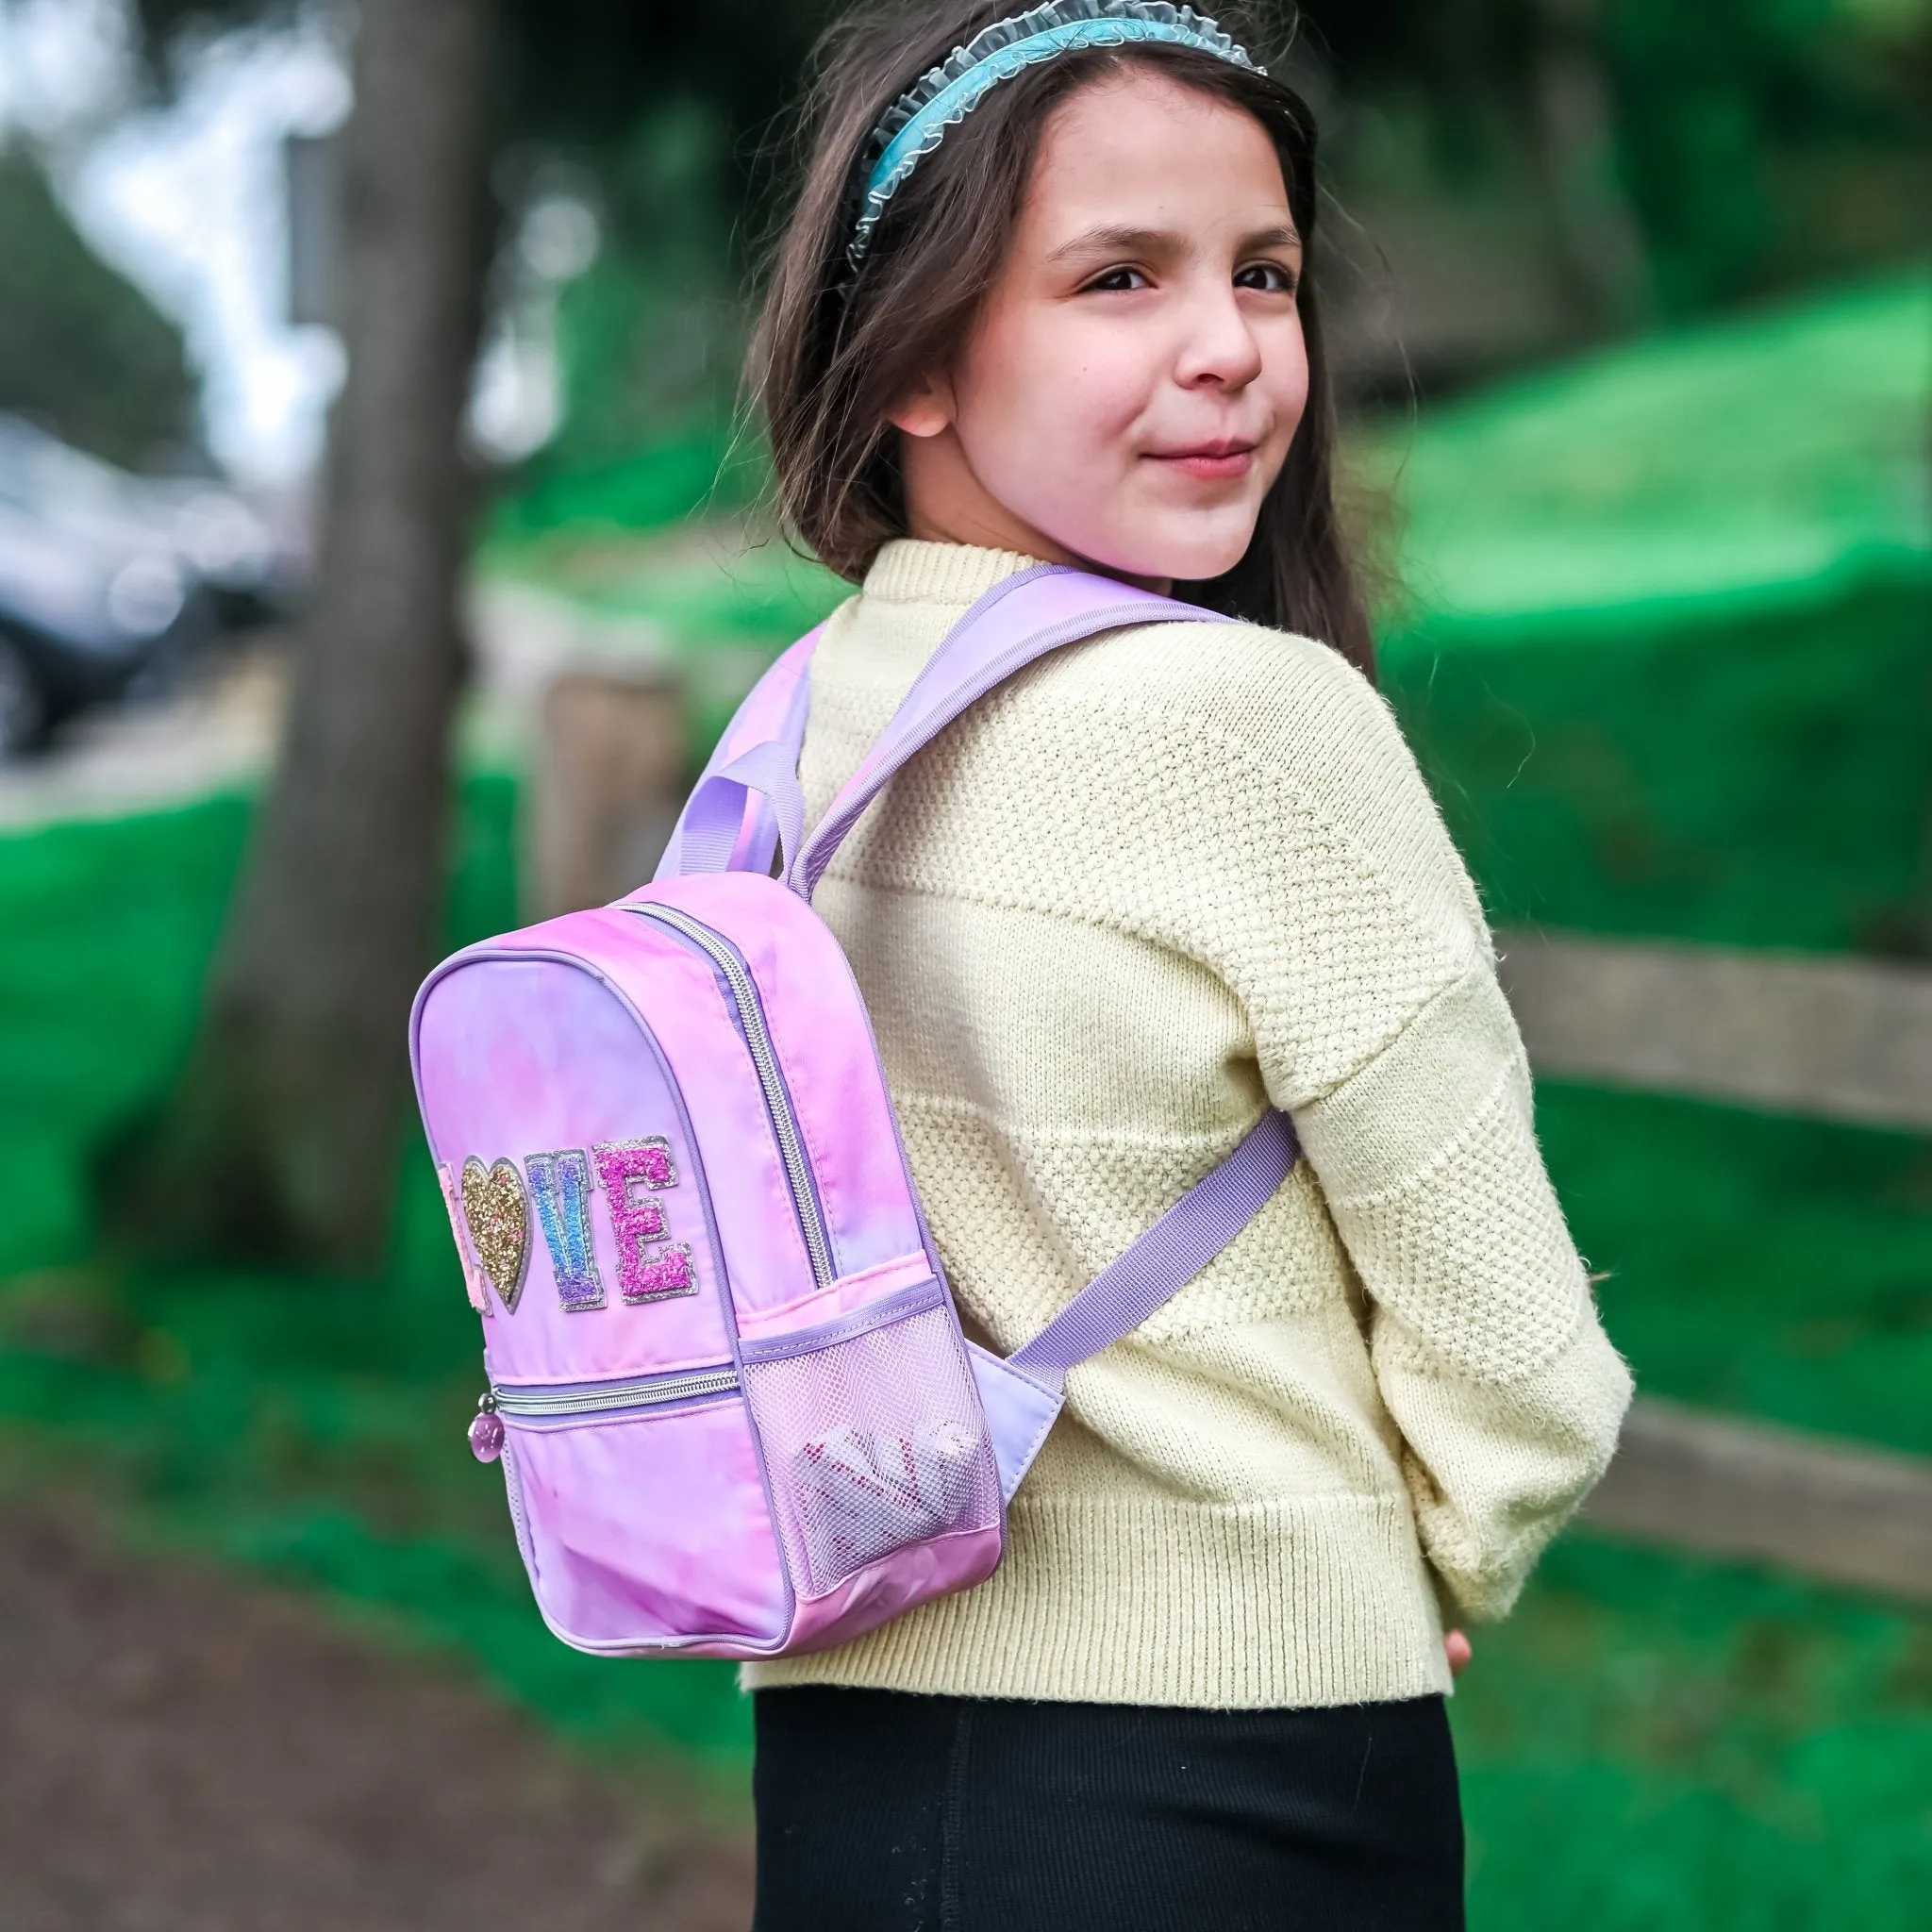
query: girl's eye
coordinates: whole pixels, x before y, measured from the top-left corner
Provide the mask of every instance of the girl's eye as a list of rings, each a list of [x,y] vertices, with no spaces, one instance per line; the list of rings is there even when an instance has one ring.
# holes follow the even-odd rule
[[[1262,261],[1250,264],[1238,271],[1234,278],[1236,287],[1273,293],[1292,295],[1297,291],[1298,278],[1294,270],[1279,262]]]
[[[1085,292],[1125,292],[1151,286],[1144,273],[1137,268],[1122,266],[1107,270],[1085,285]]]

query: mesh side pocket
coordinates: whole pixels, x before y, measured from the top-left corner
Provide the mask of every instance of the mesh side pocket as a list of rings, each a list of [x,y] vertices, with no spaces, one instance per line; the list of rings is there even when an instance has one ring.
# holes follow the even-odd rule
[[[809,1595],[822,1594],[870,1562],[936,1535],[991,1527],[999,1519],[1000,1492],[993,1455],[963,1351],[944,1308],[935,1308],[794,1357],[745,1364],[745,1390],[763,1445],[788,1556]]]

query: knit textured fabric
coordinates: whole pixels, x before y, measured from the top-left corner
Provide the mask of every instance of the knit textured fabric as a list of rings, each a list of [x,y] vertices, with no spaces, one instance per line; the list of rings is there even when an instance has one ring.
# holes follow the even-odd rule
[[[1541,1549],[1605,1469],[1631,1388],[1605,1334],[1534,1140],[1528,1064],[1498,983],[1481,906],[1392,716],[1366,680],[1322,644],[1251,625],[1142,626],[1063,649],[1012,678],[945,731],[897,775],[837,855],[814,900],[845,948],[870,1009],[921,1198],[969,1333],[1003,1353],[1018,1346],[1233,1147],[1270,1101],[1291,1112],[1307,1157],[1242,1235],[1141,1327],[1069,1374],[1067,1407],[1010,1507],[1008,1557],[987,1584],[919,1607],[843,1648],[746,1667],[751,1687],[817,1682],[950,1694],[1220,1707],[1312,1706],[1408,1698],[1447,1689],[1441,1622],[1505,1614]],[[820,817],[948,629],[980,593],[1033,559],[960,545],[892,542],[817,647],[801,772],[810,817]]]

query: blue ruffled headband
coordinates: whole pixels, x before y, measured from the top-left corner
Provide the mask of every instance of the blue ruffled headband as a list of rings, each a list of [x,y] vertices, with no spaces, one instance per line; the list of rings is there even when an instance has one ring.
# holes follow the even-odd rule
[[[865,174],[860,210],[846,259],[853,270],[858,269],[888,203],[924,157],[939,146],[948,127],[956,125],[996,86],[1032,66],[1059,55],[1090,48],[1152,42],[1190,47],[1235,64],[1265,73],[1212,19],[1159,0],[1053,0],[987,27],[898,98],[874,128],[863,152],[871,160]]]

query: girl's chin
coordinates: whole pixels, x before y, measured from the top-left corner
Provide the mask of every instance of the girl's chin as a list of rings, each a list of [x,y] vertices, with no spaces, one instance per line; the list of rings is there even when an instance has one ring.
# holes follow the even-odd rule
[[[1171,532],[1152,531],[1095,542],[1094,547],[1069,545],[1110,572],[1144,580],[1195,582],[1220,576],[1236,566],[1246,553],[1253,535],[1253,519],[1232,530]]]

